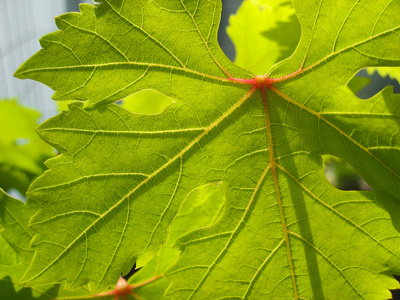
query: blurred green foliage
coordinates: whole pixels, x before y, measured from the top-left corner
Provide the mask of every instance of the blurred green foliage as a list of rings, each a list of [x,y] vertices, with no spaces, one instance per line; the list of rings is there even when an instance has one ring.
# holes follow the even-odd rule
[[[16,99],[0,99],[0,187],[6,190],[13,188],[24,194],[33,180],[45,170],[44,161],[55,154],[52,147],[41,140],[35,131],[40,114],[38,111],[19,105]]]

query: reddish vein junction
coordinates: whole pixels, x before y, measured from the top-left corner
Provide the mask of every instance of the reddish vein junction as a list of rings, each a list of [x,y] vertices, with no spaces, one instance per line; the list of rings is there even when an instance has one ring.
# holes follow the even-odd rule
[[[259,76],[254,77],[256,78],[249,79],[245,79],[230,77],[229,79],[230,81],[239,83],[251,85],[256,89],[264,87],[264,88],[269,87],[271,87],[274,82],[278,80],[276,79],[268,78],[267,76],[263,75]]]

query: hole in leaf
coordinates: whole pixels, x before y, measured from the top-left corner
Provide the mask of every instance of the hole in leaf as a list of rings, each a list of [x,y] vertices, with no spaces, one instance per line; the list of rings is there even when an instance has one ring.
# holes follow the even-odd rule
[[[8,194],[14,198],[22,201],[23,202],[27,201],[26,200],[26,196],[20,191],[15,188],[9,188],[11,189],[6,189]],[[17,169],[15,170],[17,174],[16,176],[18,176],[20,173],[21,178],[24,174],[21,171],[19,174],[19,170]],[[2,170],[1,169],[0,171],[0,176],[2,172]],[[30,182],[29,178],[26,179],[26,180]],[[26,174],[26,177],[27,177],[30,175]],[[3,184],[3,183],[1,180],[0,182]],[[4,188],[3,185],[2,188]],[[13,177],[12,179],[14,179]],[[24,179],[26,178],[22,178]],[[1,165],[0,167],[1,168]]]
[[[129,96],[123,100],[121,105],[126,109],[131,112],[139,114],[158,114],[163,112],[167,106],[174,102],[171,98],[157,91],[153,90],[143,90]]]
[[[348,84],[349,88],[361,99],[368,99],[372,97],[377,94],[387,86],[393,86],[393,93],[400,93],[400,68],[395,68],[383,67],[381,68],[370,68],[364,69],[359,72],[352,78]]]
[[[356,75],[349,81],[348,86],[353,92],[356,95],[365,87],[371,83],[371,78],[358,75],[361,73],[359,73]]]
[[[241,5],[243,0],[230,0],[228,1],[222,1],[222,6],[221,19],[220,24],[218,30],[218,42],[222,50],[228,58],[232,61],[234,61],[236,54],[236,50],[234,45],[232,41],[229,37],[227,33],[227,29],[226,29],[229,24],[230,19],[228,18],[232,15],[235,14]]]
[[[327,179],[332,185],[341,190],[372,190],[369,186],[361,176],[356,172],[352,166],[348,164],[345,160],[331,155],[323,155],[324,169],[325,175]]]
[[[235,15],[230,15],[227,32],[235,47],[236,51],[235,63],[242,67],[259,75],[265,74],[273,65],[291,56],[298,44],[301,34],[301,27],[291,1],[279,0],[281,1],[244,1]]]

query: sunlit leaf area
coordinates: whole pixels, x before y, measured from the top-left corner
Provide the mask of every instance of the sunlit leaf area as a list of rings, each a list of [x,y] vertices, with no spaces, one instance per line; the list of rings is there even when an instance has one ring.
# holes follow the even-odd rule
[[[0,299],[138,299],[143,300],[180,299],[399,299],[400,253],[400,27],[400,2],[389,0],[255,0],[233,1],[209,0],[104,0],[80,5],[78,11],[63,13],[55,18],[56,30],[51,30],[40,39],[40,49],[13,70],[15,78],[33,80],[51,89],[52,97],[43,97],[40,103],[56,103],[52,118],[41,107],[31,108],[22,97],[0,97]]]

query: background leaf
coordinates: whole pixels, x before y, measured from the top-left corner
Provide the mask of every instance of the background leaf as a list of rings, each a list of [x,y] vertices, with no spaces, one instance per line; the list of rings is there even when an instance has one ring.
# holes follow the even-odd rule
[[[235,45],[236,53],[235,63],[242,67],[260,75],[265,74],[271,66],[281,60],[286,58],[292,53],[298,42],[300,37],[299,24],[295,16],[293,6],[290,1],[283,0],[269,1],[245,0],[238,10],[237,14],[230,17],[227,32]],[[289,29],[290,33],[280,34],[276,34],[273,32],[282,32],[281,29]],[[269,35],[269,39],[265,38]]]
[[[40,139],[34,130],[37,125],[37,121],[40,116],[39,112],[19,105],[16,100],[4,99],[0,99],[0,186],[5,189],[15,188],[24,194],[32,180],[44,171],[43,162],[50,157],[54,155],[52,148]]]
[[[392,79],[394,79],[398,81],[400,84],[400,68],[392,67],[381,67],[377,68],[368,68],[367,71],[371,76],[374,72],[377,72],[381,77],[385,77],[388,76]]]

